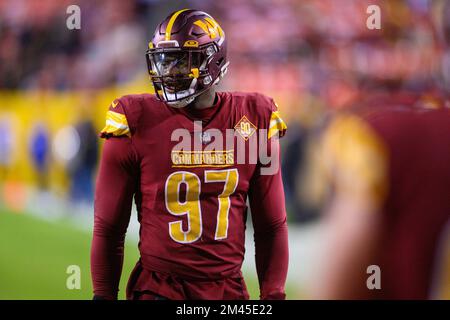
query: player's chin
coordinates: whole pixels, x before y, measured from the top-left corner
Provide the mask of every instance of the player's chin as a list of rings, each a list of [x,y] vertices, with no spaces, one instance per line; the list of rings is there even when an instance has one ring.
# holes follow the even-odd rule
[[[174,94],[180,91],[180,90],[175,87],[169,86],[165,86],[165,89],[166,93],[170,94]]]

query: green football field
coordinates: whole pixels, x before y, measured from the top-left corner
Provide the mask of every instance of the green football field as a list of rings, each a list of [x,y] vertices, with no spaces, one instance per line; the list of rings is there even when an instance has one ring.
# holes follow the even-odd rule
[[[54,221],[47,221],[28,215],[0,211],[0,299],[92,299],[92,288],[89,263],[91,233],[75,227],[71,222],[66,220]],[[125,258],[119,293],[119,299],[124,299],[126,282],[131,271],[138,258],[137,244],[131,240],[127,240],[125,251]],[[76,265],[80,267],[81,273],[81,289],[68,290],[66,284],[69,275],[66,268],[71,265]],[[257,299],[259,294],[257,281],[255,276],[244,273],[251,299]],[[289,286],[287,294],[289,298]]]

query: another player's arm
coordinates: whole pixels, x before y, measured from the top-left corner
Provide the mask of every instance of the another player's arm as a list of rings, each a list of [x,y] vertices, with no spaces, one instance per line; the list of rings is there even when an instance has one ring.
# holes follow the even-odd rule
[[[260,299],[285,299],[285,285],[288,268],[288,235],[284,191],[281,174],[281,169],[279,165],[275,173],[263,175],[260,166],[252,179],[249,192],[249,199],[254,229],[254,236],[256,257],[256,265],[260,289]],[[270,150],[272,157],[277,159],[279,164],[280,157],[278,143],[278,131],[283,133],[286,128],[280,117],[280,122],[276,124],[277,128],[273,127],[271,132],[269,129],[269,137],[276,140],[276,148]]]
[[[366,281],[368,276],[366,272],[368,266],[375,263],[373,260],[381,230],[382,218],[380,209],[387,192],[387,172],[388,168],[387,151],[381,140],[372,128],[359,117],[347,115],[338,118],[332,123],[324,135],[322,153],[323,166],[333,190],[323,223],[326,239],[319,271],[315,284],[314,298],[325,299],[346,299],[367,297]]]
[[[129,132],[124,115],[117,113],[112,115],[109,110],[107,118],[107,125],[102,132],[103,137],[108,137],[104,144],[96,186],[95,199],[95,213],[93,237],[91,252],[91,272],[95,298],[106,299],[117,299],[118,288],[123,264],[124,240],[130,217],[133,196],[136,191],[138,180],[137,156],[132,145],[131,139],[127,136]]]

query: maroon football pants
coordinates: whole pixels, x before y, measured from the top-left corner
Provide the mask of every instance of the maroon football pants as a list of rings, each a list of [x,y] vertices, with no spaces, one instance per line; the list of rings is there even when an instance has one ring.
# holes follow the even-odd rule
[[[163,300],[167,299],[172,300],[248,300],[249,296],[247,290],[243,277],[240,275],[218,280],[187,280],[173,275],[147,270],[143,268],[141,263],[138,261],[130,277],[127,287],[127,300]]]

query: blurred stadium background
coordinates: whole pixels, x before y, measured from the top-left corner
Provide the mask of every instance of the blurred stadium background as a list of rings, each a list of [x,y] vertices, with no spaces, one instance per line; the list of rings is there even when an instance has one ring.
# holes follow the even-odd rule
[[[450,77],[438,62],[444,53],[438,44],[432,16],[441,9],[443,1],[412,0],[408,1],[258,0],[199,1],[121,0],[94,1],[40,0],[0,0],[0,299],[92,299],[89,265],[89,255],[93,217],[93,193],[96,169],[101,147],[97,134],[104,124],[104,114],[113,99],[124,94],[150,92],[152,88],[147,76],[144,55],[148,41],[158,22],[174,10],[189,7],[207,11],[220,23],[229,39],[230,68],[220,90],[258,91],[274,97],[288,126],[288,134],[282,140],[284,157],[283,166],[289,218],[291,258],[287,289],[289,299],[307,298],[322,236],[320,223],[320,185],[310,176],[315,139],[325,119],[333,112],[350,106],[358,96],[361,84],[366,78],[388,80],[394,88],[408,91],[431,90],[428,86],[439,76],[444,84]],[[124,288],[129,274],[137,259],[137,222],[133,219],[129,229],[120,297],[124,297]],[[247,233],[247,253],[244,269],[252,298],[258,298],[258,288],[253,260],[252,237]],[[382,4],[382,30],[368,30],[366,26],[368,4]],[[82,274],[82,290],[67,290],[66,285],[68,265],[80,265]],[[81,9],[81,30],[68,30],[66,26],[66,7],[76,3]]]

